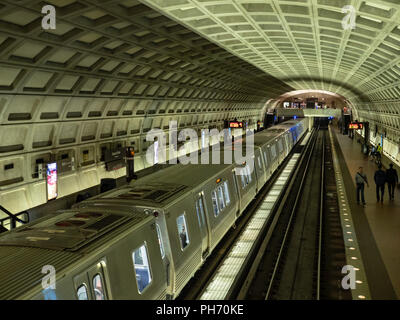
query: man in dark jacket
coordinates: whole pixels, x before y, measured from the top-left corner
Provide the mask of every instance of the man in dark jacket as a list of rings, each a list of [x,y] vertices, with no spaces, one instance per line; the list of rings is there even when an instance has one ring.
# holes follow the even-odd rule
[[[390,200],[394,200],[394,192],[395,188],[398,183],[398,175],[396,169],[393,168],[393,164],[391,162],[390,167],[386,172],[386,179],[388,184],[389,196]]]
[[[382,170],[382,166],[379,166],[377,171],[375,173],[374,178],[376,185],[376,191],[377,199],[378,203],[380,200],[383,204],[384,191],[385,189],[386,177],[386,173]],[[381,193],[381,197],[380,195]]]
[[[361,199],[364,206],[366,204],[364,194],[364,192],[365,182],[369,188],[369,186],[367,177],[363,172],[363,167],[360,167],[355,176],[355,180],[357,188],[357,203],[360,204],[360,196],[361,194]]]

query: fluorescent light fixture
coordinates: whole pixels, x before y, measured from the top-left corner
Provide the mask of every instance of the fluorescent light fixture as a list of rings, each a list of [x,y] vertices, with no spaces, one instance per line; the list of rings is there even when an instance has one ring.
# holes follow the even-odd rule
[[[383,21],[376,19],[366,16],[361,15],[359,16],[365,19],[379,23],[383,23],[381,22]]]

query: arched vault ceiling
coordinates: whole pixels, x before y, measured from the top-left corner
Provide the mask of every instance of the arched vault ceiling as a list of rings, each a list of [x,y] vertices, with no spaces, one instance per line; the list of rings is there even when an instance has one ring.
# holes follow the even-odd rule
[[[198,35],[136,0],[103,1],[91,0],[47,0],[46,3],[56,6],[57,20],[56,30],[43,30],[41,24],[43,15],[41,11],[45,3],[41,0],[0,0],[0,94],[32,94],[45,95],[105,97],[132,97],[156,99],[172,99],[257,102],[266,101],[268,97],[276,97],[292,88],[259,69]]]
[[[356,96],[373,100],[398,98],[400,91],[399,83],[400,73],[400,0],[233,0],[139,0],[154,7],[243,59],[297,89],[320,89],[339,93],[351,99]],[[342,21],[346,14],[342,13],[342,8],[347,5],[353,5],[356,10],[356,30],[343,30]]]

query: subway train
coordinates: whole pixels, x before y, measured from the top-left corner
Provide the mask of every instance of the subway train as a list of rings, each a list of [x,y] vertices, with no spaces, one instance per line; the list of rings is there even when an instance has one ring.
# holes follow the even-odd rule
[[[109,191],[75,205],[71,209],[51,214],[19,228],[5,233],[0,238],[0,299],[66,300],[147,299],[173,299],[177,296],[251,202],[308,129],[308,119],[289,121],[258,133],[254,134],[254,154],[252,163],[232,164],[181,164],[173,165],[133,182],[126,186]],[[228,148],[235,150],[234,144]]]

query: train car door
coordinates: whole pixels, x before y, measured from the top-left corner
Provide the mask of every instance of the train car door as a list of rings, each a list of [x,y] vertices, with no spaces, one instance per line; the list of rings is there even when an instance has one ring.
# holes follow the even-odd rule
[[[209,222],[207,218],[208,216],[206,213],[206,208],[204,198],[204,193],[202,192],[197,195],[195,204],[197,216],[198,218],[200,229],[202,240],[202,255],[203,259],[207,257],[209,253],[210,241],[210,229]]]
[[[105,262],[101,261],[95,265],[91,267],[86,271],[80,274],[74,278],[75,289],[76,291],[76,296],[78,300],[105,300],[109,299],[106,283],[104,265],[105,267]]]

